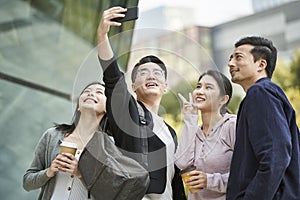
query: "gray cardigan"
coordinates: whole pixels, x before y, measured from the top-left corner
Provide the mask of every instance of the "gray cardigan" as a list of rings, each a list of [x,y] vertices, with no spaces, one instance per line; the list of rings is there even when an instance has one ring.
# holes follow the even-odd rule
[[[42,188],[38,200],[47,200],[51,198],[54,189],[55,183],[55,176],[51,178],[47,177],[46,172],[50,166],[53,159],[54,160],[57,154],[59,154],[59,145],[65,136],[59,131],[57,131],[54,127],[48,129],[42,136],[36,147],[35,152],[34,158],[29,168],[26,172],[23,177],[23,188],[27,191]]]

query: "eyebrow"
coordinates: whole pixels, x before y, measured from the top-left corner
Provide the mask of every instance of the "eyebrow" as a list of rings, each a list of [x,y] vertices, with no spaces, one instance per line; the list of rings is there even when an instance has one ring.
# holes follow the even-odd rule
[[[214,84],[206,82],[202,83],[199,83],[198,81],[197,86],[202,85],[210,86],[214,86]]]
[[[242,52],[234,52],[234,53],[230,55],[229,60],[230,60],[235,56],[240,55],[244,55],[244,53]]]
[[[96,91],[104,91],[104,89],[102,88],[97,88]]]
[[[151,69],[147,68],[142,68],[138,70],[142,71],[151,71]],[[160,71],[164,71],[160,68],[153,68],[152,70],[154,71],[159,70]]]
[[[238,52],[240,51],[234,53],[235,55],[240,54],[245,54],[242,52]]]
[[[214,84],[210,83],[205,83],[206,86],[213,86],[214,88]]]
[[[106,90],[104,88],[100,87],[95,89],[97,91],[98,90],[102,90],[100,91]],[[92,89],[88,87],[89,88],[84,89],[84,91],[87,90],[92,90]]]

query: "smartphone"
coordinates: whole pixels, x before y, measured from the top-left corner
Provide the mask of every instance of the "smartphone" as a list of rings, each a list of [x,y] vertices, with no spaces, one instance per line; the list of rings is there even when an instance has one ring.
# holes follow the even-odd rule
[[[124,22],[138,19],[138,7],[130,7],[132,8],[127,8],[127,10],[125,13],[124,11],[125,17],[116,18],[112,19],[112,21],[119,22]]]

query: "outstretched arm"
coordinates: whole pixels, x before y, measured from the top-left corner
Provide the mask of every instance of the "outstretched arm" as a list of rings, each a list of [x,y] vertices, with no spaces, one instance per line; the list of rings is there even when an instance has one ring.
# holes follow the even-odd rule
[[[105,84],[105,94],[107,98],[106,107],[107,115],[111,131],[115,140],[115,144],[128,152],[139,152],[140,147],[139,128],[139,116],[137,106],[137,102],[128,90],[124,74],[120,69],[116,60],[117,55],[114,55],[112,48],[109,41],[108,34],[111,26],[120,26],[123,24],[111,20],[118,17],[125,17],[122,13],[126,11],[126,9],[119,7],[114,7],[104,11],[98,27],[98,54],[100,63],[103,70],[103,80]]]
[[[98,54],[100,59],[105,60],[109,60],[114,56],[110,43],[109,44],[108,33],[109,31],[111,26],[119,26],[123,25],[121,23],[112,21],[112,19],[125,16],[125,15],[121,13],[126,12],[127,8],[118,7],[114,7],[104,11],[99,25],[97,30],[98,36]]]

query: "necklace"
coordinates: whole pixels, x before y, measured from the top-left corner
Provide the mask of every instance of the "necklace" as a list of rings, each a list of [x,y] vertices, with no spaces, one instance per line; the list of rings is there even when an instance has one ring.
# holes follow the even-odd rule
[[[76,131],[77,134],[80,140],[80,141],[82,144],[83,145],[82,148],[82,150],[85,146],[86,145],[78,131]]]
[[[83,148],[84,148],[93,135],[94,134],[90,134],[86,140],[83,140],[79,132],[77,130],[76,133],[78,136],[83,146]]]

